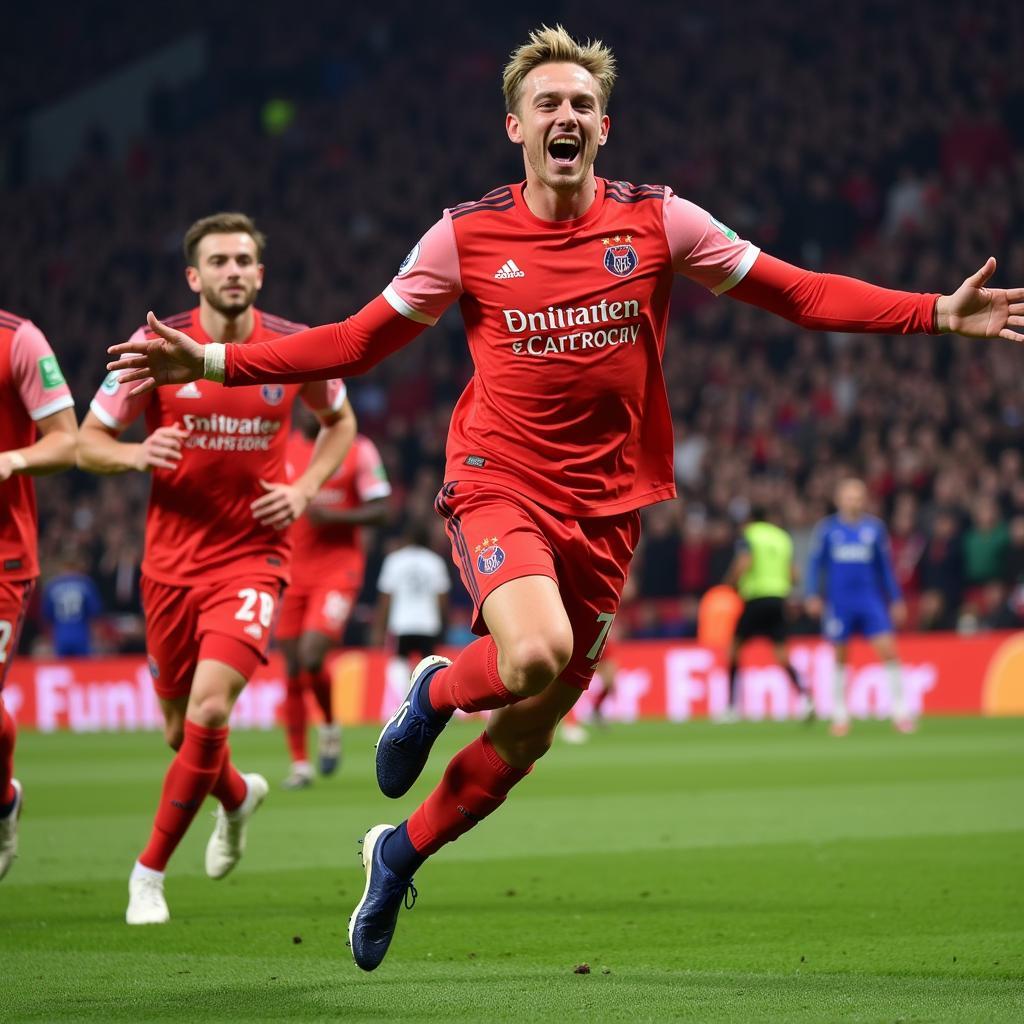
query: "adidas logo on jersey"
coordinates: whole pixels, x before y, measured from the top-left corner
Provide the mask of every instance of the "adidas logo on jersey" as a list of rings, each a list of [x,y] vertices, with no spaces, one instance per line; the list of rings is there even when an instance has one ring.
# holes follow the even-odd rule
[[[176,393],[176,398],[186,398],[201,399],[202,395],[195,381],[191,381],[182,386]]]
[[[525,272],[520,269],[513,260],[507,260],[495,274],[494,278],[499,280],[526,277]]]

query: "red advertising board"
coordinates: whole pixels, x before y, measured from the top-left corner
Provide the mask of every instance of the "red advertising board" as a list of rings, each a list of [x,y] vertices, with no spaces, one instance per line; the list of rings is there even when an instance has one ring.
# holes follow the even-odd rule
[[[53,661],[18,660],[11,666],[4,691],[4,701],[23,729],[82,731],[160,728],[161,716],[144,657],[123,657]],[[995,633],[964,637],[945,633],[900,636],[904,687],[910,709],[915,713],[1024,714],[1024,633]],[[656,718],[684,721],[718,713],[726,703],[727,681],[720,654],[691,642],[648,641],[616,643],[617,688],[602,710],[613,720]],[[407,666],[383,651],[359,649],[337,653],[330,662],[336,711],[345,723],[376,723],[385,720],[400,703],[408,684]],[[751,644],[741,674],[744,716],[753,719],[785,719],[796,713],[795,701],[784,674],[772,664],[768,648]],[[853,644],[847,691],[851,713],[856,717],[886,716],[890,707],[886,672],[865,644]],[[274,727],[285,688],[282,662],[276,654],[252,680],[236,706],[232,725],[242,728]],[[820,716],[827,717],[831,707],[833,657],[830,645],[813,638],[792,643],[792,662],[812,687]],[[575,711],[584,721],[589,714],[589,698],[585,695]]]

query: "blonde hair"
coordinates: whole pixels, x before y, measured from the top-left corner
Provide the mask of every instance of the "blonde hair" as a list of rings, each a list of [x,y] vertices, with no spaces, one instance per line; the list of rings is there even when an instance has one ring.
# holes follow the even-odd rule
[[[596,80],[602,112],[606,109],[616,77],[616,60],[610,49],[600,40],[588,40],[582,43],[573,38],[560,23],[551,28],[545,25],[532,31],[527,42],[516,49],[504,69],[502,83],[507,112],[514,113],[521,99],[523,82],[528,73],[538,66],[549,63],[562,62],[576,64],[590,73]]]

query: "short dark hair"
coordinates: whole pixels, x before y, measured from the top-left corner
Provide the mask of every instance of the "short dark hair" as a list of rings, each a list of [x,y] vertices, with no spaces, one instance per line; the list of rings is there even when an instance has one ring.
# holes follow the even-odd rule
[[[256,228],[254,221],[245,213],[228,211],[212,214],[195,221],[186,232],[183,241],[183,249],[187,265],[196,266],[196,255],[199,242],[209,234],[226,234],[245,233],[252,237],[256,245],[257,259],[261,261],[267,242],[266,236]]]
[[[760,504],[753,504],[750,509],[748,518],[752,522],[764,522],[770,520],[770,513],[766,505]]]

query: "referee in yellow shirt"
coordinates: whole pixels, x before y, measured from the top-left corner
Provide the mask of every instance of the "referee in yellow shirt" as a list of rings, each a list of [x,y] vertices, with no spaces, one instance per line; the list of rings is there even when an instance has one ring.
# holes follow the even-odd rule
[[[724,582],[735,586],[744,602],[743,611],[738,621],[730,649],[729,684],[729,707],[721,720],[727,722],[739,721],[738,680],[738,666],[739,654],[746,642],[756,637],[764,637],[771,641],[776,662],[787,674],[800,698],[800,717],[806,720],[813,718],[813,703],[789,660],[786,644],[787,630],[785,604],[796,578],[792,539],[786,531],[768,521],[769,517],[764,509],[755,507],[742,531],[735,556]]]

